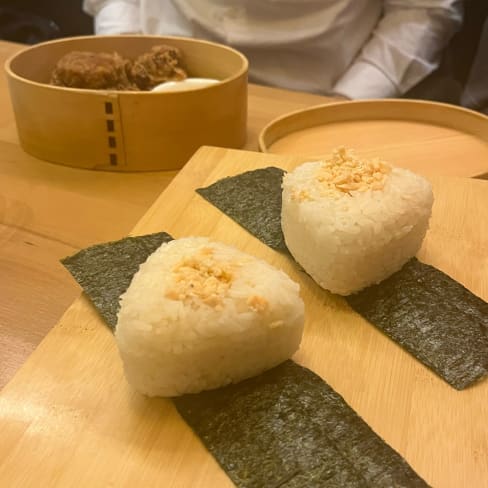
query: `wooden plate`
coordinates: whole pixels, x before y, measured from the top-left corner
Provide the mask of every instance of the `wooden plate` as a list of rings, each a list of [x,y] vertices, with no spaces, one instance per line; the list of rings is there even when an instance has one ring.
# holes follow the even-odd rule
[[[274,120],[263,129],[259,137],[260,151],[278,154],[294,154],[317,158],[329,153],[334,148],[341,145],[354,148],[366,156],[378,155],[395,165],[409,168],[419,173],[472,177],[488,173],[488,117],[480,113],[452,105],[424,101],[402,100],[365,100],[342,102],[322,105],[290,113]]]
[[[346,400],[385,441],[398,451],[430,485],[443,488],[482,487],[488,478],[488,379],[463,391],[456,391],[375,328],[349,309],[342,298],[327,293],[301,272],[291,260],[264,245],[198,195],[195,189],[212,183],[221,178],[272,165],[288,170],[303,161],[296,157],[270,155],[208,147],[200,149],[148,211],[133,231],[137,235],[165,230],[175,237],[202,235],[233,245],[282,269],[300,284],[306,307],[306,323],[302,346],[293,359],[318,373]],[[233,484],[177,413],[171,401],[164,399],[148,399],[134,392],[126,382],[114,338],[86,298],[82,296],[69,309],[0,394],[0,487],[98,487],[231,488]],[[485,214],[488,203],[488,182],[471,179],[433,177],[435,201],[431,226],[419,255],[420,259],[445,271],[484,299],[488,300],[488,223]]]

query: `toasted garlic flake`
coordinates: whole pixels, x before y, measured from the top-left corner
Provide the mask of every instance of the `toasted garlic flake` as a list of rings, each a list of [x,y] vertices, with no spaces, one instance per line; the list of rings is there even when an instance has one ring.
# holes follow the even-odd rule
[[[386,163],[376,158],[370,160],[364,159],[360,159],[352,149],[347,149],[343,146],[333,151],[332,156],[322,161],[316,175],[316,179],[320,184],[320,195],[337,198],[345,194],[350,194],[350,192],[365,192],[371,190],[383,190],[388,175],[391,171],[391,167]],[[291,195],[292,199],[299,201],[313,200],[309,192],[303,189],[293,189]]]
[[[231,285],[233,280],[232,265],[229,263],[222,263],[215,259],[211,248],[202,248],[199,253],[191,257],[186,258],[179,262],[172,270],[173,278],[173,287],[166,292],[165,296],[170,299],[196,304],[198,302],[202,302],[210,307],[217,308],[221,307],[222,301]]]
[[[361,159],[357,156],[353,150],[341,147],[333,151],[332,156],[324,161],[321,165],[317,175],[317,180],[319,181],[330,189],[336,189],[344,193],[355,191],[381,190],[384,186],[387,176],[391,171],[391,167],[387,164],[377,158],[371,160]]]
[[[257,312],[264,312],[268,309],[269,305],[268,301],[265,298],[258,295],[254,295],[249,297],[248,296],[247,303],[251,309]]]

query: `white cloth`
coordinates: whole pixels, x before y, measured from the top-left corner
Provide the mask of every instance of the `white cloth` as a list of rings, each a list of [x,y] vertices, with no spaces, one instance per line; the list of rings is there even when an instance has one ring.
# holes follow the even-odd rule
[[[247,56],[250,62],[250,80],[256,82],[296,90],[327,94],[337,94],[352,98],[369,98],[392,97],[403,94],[435,69],[438,65],[441,51],[462,22],[462,2],[458,0],[84,0],[85,11],[95,17],[95,30],[96,34],[138,33],[182,36],[208,39],[232,46]]]

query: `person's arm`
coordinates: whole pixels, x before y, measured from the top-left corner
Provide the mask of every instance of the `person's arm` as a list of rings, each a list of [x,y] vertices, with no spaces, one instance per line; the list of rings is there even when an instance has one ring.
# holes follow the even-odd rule
[[[334,86],[333,92],[351,98],[378,98],[399,96],[419,82],[438,66],[442,50],[462,23],[462,2],[458,0],[384,0],[383,15],[372,35],[355,60]]]
[[[83,8],[85,12],[94,17],[94,29],[96,34],[122,34],[141,33],[140,14],[140,0],[83,0]]]

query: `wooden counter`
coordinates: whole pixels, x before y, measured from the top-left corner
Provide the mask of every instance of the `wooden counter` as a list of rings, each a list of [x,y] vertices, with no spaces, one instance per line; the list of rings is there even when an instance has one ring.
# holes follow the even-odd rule
[[[219,471],[210,455],[201,447],[192,452],[192,465],[186,465],[179,453],[197,444],[188,428],[179,439],[176,454],[163,459],[159,448],[172,452],[159,432],[180,433],[181,422],[154,431],[162,415],[176,416],[172,406],[165,399],[146,402],[132,393],[124,382],[112,338],[84,297],[79,298],[15,377],[14,375],[81,291],[58,260],[82,247],[126,236],[173,179],[177,172],[158,172],[125,174],[79,170],[43,162],[26,154],[19,145],[5,77],[0,78],[0,387],[13,380],[1,393],[0,486],[133,486],[146,480],[151,487],[167,463],[178,465],[178,478],[172,468],[164,475],[172,479],[170,486],[215,486],[231,486],[227,478]],[[436,486],[487,486],[486,397],[486,383],[465,392],[454,392],[379,333],[357,325],[354,334],[369,348],[376,341],[377,361],[370,361],[362,354],[354,365],[359,376],[344,379],[345,363],[323,363],[317,353],[297,357],[325,377],[380,434],[406,457],[425,478],[439,482]],[[440,253],[428,256],[454,267],[458,279],[486,299],[486,242],[481,239],[474,217],[482,221],[485,213],[486,182],[445,183],[441,178],[436,183],[440,193],[456,195],[457,200],[438,208],[436,212],[456,215],[456,227],[447,233],[442,226],[437,228]],[[248,141],[244,149],[256,150],[259,131],[275,117],[295,110],[331,101],[325,97],[251,85],[249,89]],[[207,178],[215,169],[214,177],[227,173],[212,166],[228,156],[213,148],[203,153],[205,161],[202,171],[180,173],[181,178],[168,194],[173,198],[180,191],[207,182]],[[155,212],[165,208],[160,198],[135,229],[140,232],[156,230]],[[472,247],[464,245],[465,230],[459,213],[464,205],[473,210],[469,231],[478,239]],[[23,46],[0,41],[1,62]],[[185,223],[177,226],[171,215],[164,230],[188,233]],[[484,265],[479,267],[473,259],[467,267],[457,257],[462,254],[467,259],[476,255]],[[376,372],[369,384],[371,394],[365,394],[366,369]],[[86,369],[87,351],[105,351],[94,356]],[[415,443],[419,436],[429,441],[427,449]],[[468,161],[458,162],[466,167],[466,176],[474,176]],[[273,259],[271,250],[259,249],[263,257]],[[205,215],[218,215],[214,209],[205,207]],[[217,237],[225,237],[225,224],[217,232]],[[243,158],[237,169],[247,167],[248,159]],[[414,413],[427,413],[429,423]],[[127,447],[119,459],[121,443]],[[136,420],[143,425],[133,432]],[[102,441],[105,455],[99,457]]]
[[[44,162],[26,154],[19,145],[5,74],[0,79],[0,388],[5,385],[78,294],[79,290],[58,260],[87,245],[120,238],[127,234],[143,214],[174,177],[176,172],[154,172],[126,174],[80,170]],[[259,86],[249,85],[249,109],[247,149],[258,150],[257,137],[261,129],[274,118],[290,111],[326,102],[331,99],[325,97]],[[24,46],[0,41],[0,64]]]
[[[226,176],[269,165],[290,169],[299,161],[292,156],[276,156],[214,148],[201,148],[145,214],[134,229],[136,235],[165,230],[175,237],[195,235],[209,236],[263,259],[280,268],[299,284],[306,311],[305,330],[301,346],[294,359],[318,374],[331,385],[382,438],[403,456],[430,485],[436,488],[482,488],[488,478],[488,378],[462,391],[455,390],[386,336],[350,309],[343,299],[321,289],[287,257],[267,247],[193,191]],[[81,296],[67,311],[0,394],[0,486],[65,487],[70,486],[105,487],[232,488],[231,482],[178,414],[170,400],[161,398],[149,399],[137,393],[126,383],[114,338],[85,296]],[[420,259],[441,269],[483,298],[488,300],[488,222],[483,217],[488,201],[487,182],[473,179],[432,177],[435,200],[430,228],[419,254]]]

